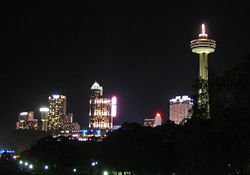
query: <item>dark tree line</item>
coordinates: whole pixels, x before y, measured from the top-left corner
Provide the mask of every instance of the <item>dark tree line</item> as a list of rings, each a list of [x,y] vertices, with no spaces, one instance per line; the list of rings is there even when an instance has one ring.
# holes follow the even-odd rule
[[[98,173],[103,169],[107,169],[116,172],[129,172],[133,174],[151,175],[168,174],[193,175],[203,175],[250,174],[250,54],[238,64],[235,68],[221,76],[210,74],[209,81],[210,114],[211,120],[203,119],[204,111],[197,110],[197,105],[195,104],[193,110],[192,118],[183,125],[178,125],[168,122],[161,126],[153,128],[147,127],[143,127],[135,123],[124,123],[121,129],[112,132],[101,142],[78,142],[64,137],[61,141],[48,137],[43,139],[30,149],[23,153],[23,157],[52,164],[55,168],[62,169],[68,167],[76,167],[81,168],[83,173],[87,174],[94,173]],[[90,164],[93,161],[99,161],[98,167],[94,171]]]

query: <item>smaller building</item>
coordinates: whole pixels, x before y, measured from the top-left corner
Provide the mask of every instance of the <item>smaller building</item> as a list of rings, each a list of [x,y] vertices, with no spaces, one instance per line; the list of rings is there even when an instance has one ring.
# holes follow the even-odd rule
[[[80,130],[80,126],[77,122],[73,122],[73,113],[68,113],[67,115],[63,115],[61,119],[62,125],[61,123],[62,127],[61,130]]]
[[[34,112],[32,111],[28,112],[21,112],[19,115],[19,119],[17,123],[16,124],[16,129],[19,130],[19,129],[24,130],[34,129],[37,130],[38,128],[38,119],[35,119],[34,116]]]
[[[148,118],[144,119],[144,126],[148,126],[152,127],[161,126],[162,124],[162,118],[160,113],[158,113],[160,112],[156,113],[155,118]]]
[[[148,118],[144,119],[144,126],[148,126],[153,127],[155,122],[155,119],[151,119]]]
[[[48,129],[48,120],[49,108],[45,107],[41,107],[43,108],[40,108],[39,112],[40,110],[40,112],[42,124],[42,129],[43,131],[47,131]]]

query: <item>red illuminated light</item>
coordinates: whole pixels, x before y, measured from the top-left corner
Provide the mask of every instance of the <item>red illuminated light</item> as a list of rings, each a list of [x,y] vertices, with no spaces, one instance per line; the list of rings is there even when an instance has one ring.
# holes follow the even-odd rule
[[[161,117],[161,115],[158,111],[155,116],[156,117]]]

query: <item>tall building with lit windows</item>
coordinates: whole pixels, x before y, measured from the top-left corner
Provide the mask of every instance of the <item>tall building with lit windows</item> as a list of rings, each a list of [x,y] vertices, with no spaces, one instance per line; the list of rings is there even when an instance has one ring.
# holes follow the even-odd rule
[[[189,117],[189,113],[193,105],[193,101],[190,97],[186,96],[176,96],[176,97],[170,100],[170,110],[169,108],[170,113],[169,120],[173,121],[176,124],[181,124],[186,120],[183,120]]]
[[[103,94],[103,87],[101,86],[96,82],[91,86],[90,95],[90,101],[89,120],[89,128],[98,129],[112,129],[113,127],[113,117],[116,117],[116,110],[117,98],[116,96],[108,97],[104,97]]]
[[[63,116],[67,115],[66,114],[66,96],[62,95],[55,94],[50,96],[49,97],[49,111],[48,115],[47,130],[54,131],[61,130],[62,128],[62,124]]]

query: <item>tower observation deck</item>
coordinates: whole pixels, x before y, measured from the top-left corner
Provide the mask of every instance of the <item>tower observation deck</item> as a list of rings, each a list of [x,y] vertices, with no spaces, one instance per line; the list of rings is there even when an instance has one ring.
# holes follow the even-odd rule
[[[205,31],[205,26],[206,25],[202,24],[202,32],[203,33],[199,34],[199,38],[191,41],[190,46],[193,53],[199,54],[199,79],[201,84],[198,91],[198,109],[205,109],[206,113],[206,116],[203,117],[207,118],[211,118],[209,116],[209,104],[208,85],[208,54],[209,54],[214,52],[216,47],[216,43],[214,40],[210,39],[208,39],[208,36]]]
[[[208,39],[208,35],[205,32],[205,26],[206,25],[202,24],[202,32],[203,33],[199,34],[199,38],[191,41],[190,47],[191,47],[193,53],[199,54],[199,79],[208,80],[208,57],[207,57],[209,53],[213,53],[215,51],[216,45],[215,41],[211,39]]]

